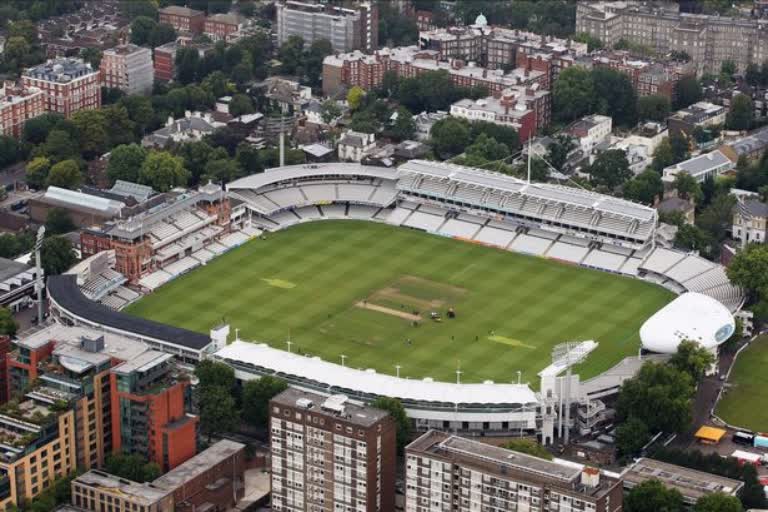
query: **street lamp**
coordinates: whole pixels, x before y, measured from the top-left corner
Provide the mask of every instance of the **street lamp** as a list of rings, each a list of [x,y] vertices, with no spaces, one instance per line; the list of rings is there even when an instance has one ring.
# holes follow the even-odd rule
[[[292,343],[289,339],[286,343],[287,343],[288,351],[290,354],[291,352],[291,347]]]
[[[401,365],[397,365],[395,366],[396,370],[396,375],[399,379],[400,376],[400,373]]]
[[[341,362],[342,366],[345,366],[345,363],[347,356],[343,354],[339,357],[341,357]]]
[[[41,247],[43,242],[45,231],[45,226],[41,226],[37,233],[36,241],[34,246],[36,266],[36,285],[38,308],[38,325],[43,324],[43,300],[42,296],[43,292],[43,272],[41,262]]]
[[[521,384],[521,372],[519,369],[517,372],[517,378],[518,376],[517,383],[518,385]]]

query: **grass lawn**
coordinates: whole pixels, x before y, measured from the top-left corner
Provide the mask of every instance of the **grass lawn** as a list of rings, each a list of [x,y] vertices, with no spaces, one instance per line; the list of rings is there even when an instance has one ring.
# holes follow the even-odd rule
[[[644,282],[405,229],[362,221],[328,221],[299,225],[267,236],[267,240],[254,240],[177,279],[129,307],[125,312],[205,333],[224,320],[239,331],[242,339],[262,341],[284,350],[289,334],[295,350],[339,362],[342,353],[350,366],[395,373],[394,365],[401,364],[401,376],[454,380],[457,364],[463,372],[462,381],[514,381],[517,369],[523,371],[523,378],[538,386],[537,372],[549,364],[551,348],[562,341],[594,339],[601,345],[580,368],[583,378],[594,376],[638,349],[640,324],[674,297],[666,290]],[[455,308],[456,319],[447,318],[448,308]],[[430,318],[433,311],[441,315],[439,321]]]
[[[718,403],[716,411],[717,415],[730,424],[763,432],[768,431],[768,371],[768,336],[763,336],[758,338],[738,356],[729,379],[730,388]]]

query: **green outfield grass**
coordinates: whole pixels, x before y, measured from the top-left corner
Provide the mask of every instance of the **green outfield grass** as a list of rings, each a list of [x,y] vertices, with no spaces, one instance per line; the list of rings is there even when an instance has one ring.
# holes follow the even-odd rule
[[[716,413],[729,424],[761,432],[768,431],[768,374],[766,370],[768,366],[768,336],[761,336],[739,354],[729,378],[729,389],[717,405]]]
[[[168,284],[128,308],[125,312],[201,332],[225,321],[239,330],[242,339],[263,341],[284,350],[289,334],[295,349],[338,363],[343,353],[351,366],[393,373],[395,364],[402,365],[401,376],[454,380],[457,364],[462,368],[462,381],[513,381],[520,369],[524,379],[538,385],[537,372],[549,364],[551,347],[563,341],[594,339],[601,345],[579,369],[585,379],[607,369],[627,355],[635,353],[639,345],[638,330],[643,321],[672,299],[672,294],[659,287],[635,280],[405,229],[362,221],[327,221],[296,226],[249,243]],[[453,306],[457,318],[448,319],[446,313]],[[430,319],[432,311],[441,314],[440,322]]]

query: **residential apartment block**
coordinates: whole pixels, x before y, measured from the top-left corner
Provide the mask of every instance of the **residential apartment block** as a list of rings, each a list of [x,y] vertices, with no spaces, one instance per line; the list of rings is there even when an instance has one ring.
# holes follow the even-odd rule
[[[351,404],[344,395],[325,396],[290,388],[274,398],[270,403],[270,435],[272,474],[272,508],[276,511],[302,511],[320,512],[329,510],[371,512],[377,511],[390,512],[394,510],[394,484],[396,457],[395,422],[385,411]]]
[[[155,48],[153,52],[154,58],[154,79],[165,81],[172,81],[175,77],[175,58],[177,50],[185,47],[197,49],[200,60],[204,57],[206,53],[212,50],[215,45],[208,43],[195,43],[191,41],[186,41],[180,38],[179,41],[170,42]]]
[[[484,121],[512,127],[518,131],[521,142],[525,142],[537,133],[539,129],[549,125],[551,108],[549,91],[523,87],[515,87],[504,90],[497,95],[476,100],[464,99],[452,104],[450,111],[451,116],[464,118],[473,121]]]
[[[622,480],[605,477],[598,469],[587,467],[581,469],[442,432],[429,431],[406,447],[406,512],[475,511],[481,510],[518,512],[573,511],[596,512],[621,512],[623,503]]]
[[[631,56],[629,51],[608,51],[602,52],[588,60],[587,66],[594,68],[605,67],[621,72],[628,76],[638,96],[661,95],[672,101],[674,99],[676,86],[682,77],[695,75],[696,71],[692,64],[673,61],[667,62],[660,62],[638,59]],[[585,65],[584,59],[580,59],[579,65]]]
[[[91,69],[91,65],[80,59],[72,58],[57,58],[31,68],[26,69],[22,74],[22,83],[24,87],[33,87],[42,90],[44,96],[45,110],[69,117],[78,111],[96,109],[101,107],[101,88],[100,71]]]
[[[172,5],[158,10],[158,15],[159,23],[163,24],[167,24],[173,27],[177,32],[184,33],[200,34],[203,30],[205,19],[205,13],[197,10],[179,6]]]
[[[152,51],[148,48],[140,47],[133,44],[126,44],[104,51],[100,66],[102,82],[105,87],[120,89],[129,95],[145,95],[151,92],[154,80],[154,71],[152,57]]]
[[[34,87],[27,87],[19,86],[12,82],[5,81],[0,89],[0,135],[20,138],[22,134],[24,123],[28,120],[45,113],[45,106],[44,95],[41,89]]]
[[[682,133],[688,137],[690,137],[696,127],[705,128],[712,126],[722,125],[726,122],[727,110],[725,107],[702,101],[694,104],[671,115],[667,120],[668,129],[670,134],[677,133]]]
[[[238,38],[244,23],[243,18],[236,14],[215,14],[206,18],[203,29],[203,33],[210,38],[213,42],[220,41],[233,42]]]
[[[370,52],[378,49],[378,8],[375,2],[370,0],[358,0],[352,8],[342,7],[311,1],[288,0],[277,2],[277,22],[278,44],[283,44],[292,36],[300,36],[308,46],[318,39],[327,39],[336,52],[347,52],[355,50]]]
[[[577,2],[576,33],[587,33],[598,38],[607,46],[614,46],[620,39],[647,46],[662,54],[672,51],[686,52],[691,58],[698,72],[718,72],[722,63],[727,60],[733,61],[742,72],[749,63],[761,63],[768,55],[768,35],[756,19],[738,18],[680,13],[678,3],[651,4],[621,1]]]

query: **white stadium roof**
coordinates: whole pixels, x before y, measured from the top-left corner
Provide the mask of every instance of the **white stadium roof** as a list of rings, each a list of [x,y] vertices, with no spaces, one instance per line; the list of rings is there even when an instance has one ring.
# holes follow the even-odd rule
[[[681,295],[653,315],[641,326],[640,333],[642,347],[652,352],[665,353],[675,353],[680,341],[689,340],[694,341],[706,348],[713,348],[727,340],[733,333],[735,329],[735,321],[729,310],[714,298],[698,293],[690,292]]]
[[[315,358],[291,353],[262,344],[239,341],[235,341],[214,354],[218,358],[264,368],[277,373],[300,376],[309,380],[325,384],[331,388],[353,389],[364,394],[393,397],[416,402],[437,402],[445,404],[524,404],[539,403],[536,394],[526,384],[494,384],[488,383],[464,384],[400,378],[367,370],[361,370],[332,363]]]
[[[352,163],[319,163],[312,164],[295,165],[269,169],[262,173],[255,174],[239,179],[227,184],[227,190],[248,189],[256,190],[262,187],[289,180],[308,178],[315,176],[339,175],[344,176],[361,176],[393,180],[397,177],[394,169],[384,167],[368,166]]]

